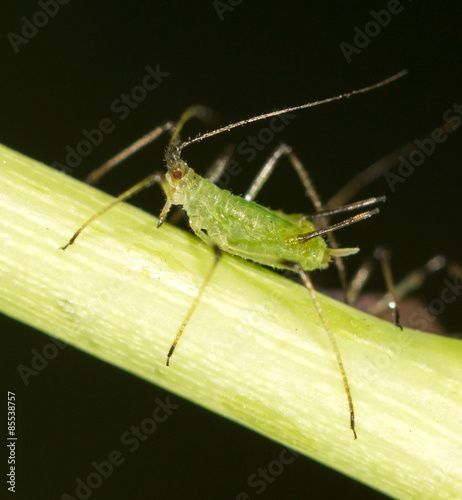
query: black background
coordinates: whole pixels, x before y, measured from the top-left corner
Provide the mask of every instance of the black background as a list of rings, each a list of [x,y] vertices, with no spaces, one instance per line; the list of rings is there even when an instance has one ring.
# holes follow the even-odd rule
[[[362,28],[372,19],[370,11],[386,8],[386,2],[269,2],[245,0],[219,17],[213,2],[69,1],[16,55],[7,37],[8,32],[20,33],[24,16],[30,19],[40,8],[37,2],[2,1],[0,11],[2,22],[2,114],[1,142],[45,163],[64,162],[66,145],[75,146],[83,138],[81,130],[95,128],[102,118],[112,118],[116,128],[71,174],[82,180],[90,170],[159,123],[176,118],[188,106],[197,102],[208,106],[220,114],[217,126],[267,111],[332,96],[380,81],[406,67],[411,71],[407,77],[383,89],[345,101],[302,112],[252,163],[242,162],[246,169],[229,184],[236,194],[242,193],[279,139],[289,142],[307,166],[320,193],[327,199],[353,175],[393,149],[434,129],[443,122],[443,112],[461,101],[461,8],[459,2],[400,2],[404,9],[348,63],[339,47],[341,42],[353,43],[355,25]],[[120,448],[120,434],[150,415],[156,397],[165,398],[166,392],[68,346],[26,388],[16,372],[19,364],[30,365],[31,349],[41,350],[50,338],[11,319],[2,317],[3,366],[8,388],[16,393],[20,442],[16,498],[59,499],[64,492],[75,494],[75,479],[91,472],[91,461],[104,461],[112,450]],[[171,395],[180,408],[117,469],[90,498],[170,498],[233,499],[243,490],[255,498],[383,498],[380,494],[300,456],[260,495],[246,484],[249,476],[278,457],[281,446]],[[389,199],[380,216],[340,234],[343,246],[359,245],[366,256],[379,244],[386,244],[393,252],[396,278],[439,252],[462,262],[460,251],[461,203],[461,128],[392,193],[383,178],[366,189],[362,198],[385,193]],[[284,164],[258,197],[261,203],[290,212],[310,211],[293,172]],[[154,169],[162,168],[162,143],[139,154],[101,182],[101,187],[115,195]],[[170,73],[123,121],[111,112],[111,102],[141,83],[147,65]],[[193,146],[185,153],[191,165],[201,173],[228,142],[240,142],[261,129],[262,123]],[[163,201],[155,189],[139,197],[133,202],[157,214]],[[443,320],[448,331],[460,330],[460,304],[447,307]],[[437,277],[421,292],[428,299],[438,295],[444,275]],[[325,286],[336,284],[335,273],[315,273]],[[214,126],[194,123],[191,135]],[[380,290],[379,279],[371,285]]]

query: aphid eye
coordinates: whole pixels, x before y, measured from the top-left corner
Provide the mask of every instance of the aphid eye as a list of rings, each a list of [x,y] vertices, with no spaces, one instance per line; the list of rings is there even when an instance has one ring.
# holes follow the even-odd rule
[[[180,171],[174,171],[173,174],[174,179],[178,179],[177,180],[182,178],[183,177],[183,173]]]

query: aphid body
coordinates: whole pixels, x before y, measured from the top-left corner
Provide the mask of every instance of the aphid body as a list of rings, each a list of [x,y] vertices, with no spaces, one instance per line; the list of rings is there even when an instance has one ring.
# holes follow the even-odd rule
[[[293,269],[283,264],[284,260],[297,262],[303,270],[308,271],[327,267],[330,259],[330,253],[324,239],[319,236],[303,243],[297,237],[315,231],[313,223],[300,215],[290,215],[264,207],[256,203],[234,195],[195,173],[183,160],[178,158],[173,162],[168,164],[169,171],[165,176],[168,187],[163,186],[169,201],[176,205],[182,205],[188,216],[191,227],[195,234],[206,243],[230,254],[262,264],[283,269]],[[350,253],[354,253],[357,249],[352,249]]]

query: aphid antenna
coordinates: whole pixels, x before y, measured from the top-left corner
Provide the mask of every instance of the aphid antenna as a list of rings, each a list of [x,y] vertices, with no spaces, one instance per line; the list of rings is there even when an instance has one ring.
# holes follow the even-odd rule
[[[180,144],[177,148],[177,153],[181,154],[182,150],[193,143],[199,142],[205,139],[231,130],[238,127],[246,125],[251,123],[287,113],[317,106],[340,100],[349,98],[355,95],[361,94],[384,86],[408,74],[408,69],[405,69],[382,81],[367,87],[342,94],[337,96],[316,101],[297,106],[282,109],[245,119],[238,122],[227,125],[215,130],[201,134]],[[177,127],[175,136],[177,136],[180,129],[187,119],[186,119]]]

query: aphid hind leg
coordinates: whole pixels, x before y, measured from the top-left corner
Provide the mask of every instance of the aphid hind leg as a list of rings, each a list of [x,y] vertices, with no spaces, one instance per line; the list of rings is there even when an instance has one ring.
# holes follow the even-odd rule
[[[382,247],[378,247],[374,253],[374,257],[380,261],[382,272],[388,292],[389,301],[388,302],[388,306],[393,312],[394,316],[394,320],[395,326],[399,327],[401,330],[403,329],[400,323],[399,316],[398,302],[398,298],[394,283],[390,261],[391,257],[390,251]]]
[[[305,195],[309,198],[313,205],[316,212],[324,212],[324,206],[310,178],[308,171],[290,146],[285,143],[281,143],[273,152],[253,181],[244,198],[249,201],[253,201],[267,180],[282,157],[286,156],[299,177],[305,191]],[[347,283],[345,266],[340,256],[334,256],[334,261],[337,268],[342,287],[346,292]],[[328,234],[328,238],[329,246],[334,249],[339,246],[333,234]],[[325,225],[329,225],[329,219],[326,218],[320,222]]]
[[[309,292],[317,313],[327,334],[336,358],[337,364],[341,374],[344,387],[348,402],[350,417],[350,427],[353,433],[354,439],[358,439],[355,428],[355,416],[353,402],[349,383],[337,342],[326,318],[320,304],[310,278],[306,272],[301,267],[298,263],[290,261],[283,261],[281,264],[292,269],[292,270],[298,274],[302,282]]]
[[[390,264],[390,252],[381,247],[377,247],[374,253],[374,258],[380,262],[384,279],[386,284],[387,292],[377,303],[368,310],[369,313],[377,316],[387,308],[393,311],[395,325],[402,329],[399,321],[398,296],[395,287]],[[371,275],[374,266],[372,259],[368,259],[360,266],[347,288],[347,296],[349,305],[353,305],[364,288]]]
[[[357,270],[353,277],[350,281],[347,288],[347,304],[354,305],[365,286],[370,277],[374,267],[372,258],[366,259]]]
[[[213,248],[215,255],[214,261],[199,290],[182,324],[179,329],[177,334],[169,350],[167,357],[166,365],[169,366],[170,360],[181,337],[200,300],[207,285],[210,281],[219,262],[221,257],[221,251],[216,245],[211,248]]]

